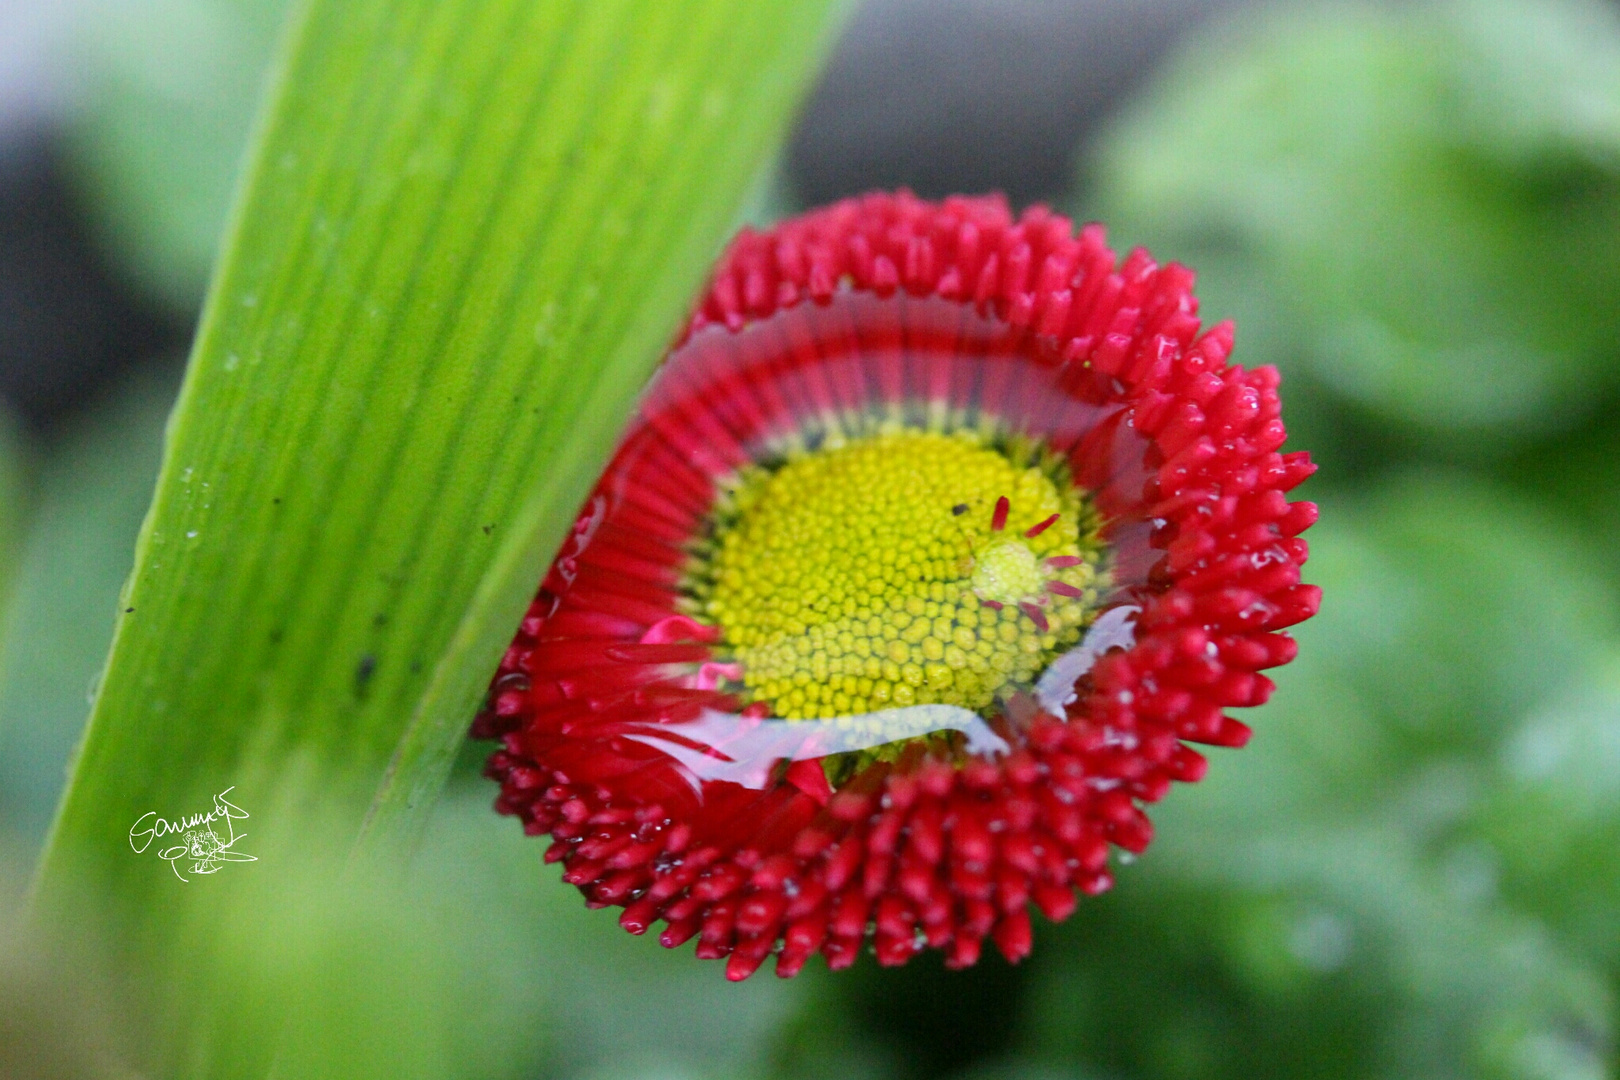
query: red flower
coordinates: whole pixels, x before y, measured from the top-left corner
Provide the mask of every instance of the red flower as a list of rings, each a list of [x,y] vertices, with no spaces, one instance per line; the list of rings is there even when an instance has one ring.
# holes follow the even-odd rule
[[[1205,773],[1205,759],[1185,742],[1242,746],[1250,729],[1221,710],[1264,703],[1273,685],[1259,670],[1292,660],[1296,643],[1280,630],[1315,614],[1320,591],[1298,580],[1315,507],[1283,496],[1314,470],[1305,454],[1284,454],[1275,370],[1229,367],[1230,325],[1200,333],[1190,271],[1135,251],[1118,264],[1101,233],[1036,206],[1015,221],[1000,198],[922,201],[904,193],[849,200],[733,242],[684,337],[667,358],[508,650],[474,734],[503,740],[487,769],[502,785],[496,808],[555,838],[547,852],[594,906],[623,905],[622,926],[638,935],[661,919],[666,947],[697,936],[699,957],[728,957],[727,977],[744,979],[775,951],[778,975],[792,975],[818,950],[835,969],[850,964],[870,934],[880,963],[901,964],[925,945],[945,949],[950,967],[974,964],[987,934],[1014,961],[1030,950],[1030,902],[1054,920],[1110,885],[1109,846],[1141,852],[1153,831],[1141,807]]]

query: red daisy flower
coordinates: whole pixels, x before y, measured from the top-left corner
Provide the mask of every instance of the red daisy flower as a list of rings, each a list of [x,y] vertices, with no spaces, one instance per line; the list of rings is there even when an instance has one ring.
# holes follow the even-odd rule
[[[974,964],[986,935],[1013,961],[1030,950],[1030,903],[1055,920],[1111,884],[1110,846],[1140,853],[1153,832],[1141,806],[1204,774],[1206,760],[1186,742],[1242,746],[1250,730],[1222,709],[1262,704],[1273,685],[1259,670],[1290,661],[1297,647],[1281,630],[1316,613],[1320,591],[1299,581],[1315,507],[1284,496],[1314,470],[1305,453],[1283,454],[1276,371],[1228,366],[1232,329],[1223,323],[1200,334],[1190,271],[1137,250],[1118,263],[1101,233],[1036,206],[1015,221],[1000,198],[921,200],[901,192],[846,201],[733,242],[687,331],[657,374],[502,662],[475,734],[502,740],[486,771],[502,784],[496,807],[555,839],[546,853],[594,906],[623,905],[622,926],[638,935],[661,919],[666,947],[697,937],[700,958],[728,957],[727,977],[744,979],[774,952],[778,975],[794,975],[814,952],[844,968],[870,936],[881,964],[901,964],[925,945],[945,950],[950,967]]]

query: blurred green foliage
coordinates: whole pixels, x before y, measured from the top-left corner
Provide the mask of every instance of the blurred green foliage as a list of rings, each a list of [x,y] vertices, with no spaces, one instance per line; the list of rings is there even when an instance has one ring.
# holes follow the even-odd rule
[[[1312,392],[1401,427],[1443,453],[1488,453],[1519,437],[1569,427],[1620,380],[1620,248],[1612,241],[1620,227],[1620,12],[1598,0],[1460,0],[1440,5],[1311,7],[1243,18],[1189,52],[1102,141],[1091,164],[1088,209],[1117,231],[1200,268],[1207,308],[1240,318],[1251,362],[1284,362]]]
[[[130,567],[134,540],[149,503],[160,456],[163,425],[177,381],[174,371],[141,377],[100,403],[42,449],[33,516],[16,564],[15,592],[0,637],[0,815],[17,838],[39,844],[61,791],[71,752],[82,730],[92,686],[107,654],[116,602]]]
[[[256,111],[267,77],[266,70],[289,0],[84,0],[67,43],[78,83],[68,132],[73,172],[103,244],[137,289],[179,314],[189,316],[202,301]],[[763,174],[741,216],[749,224],[765,225],[787,213],[789,198],[779,162]]]
[[[289,0],[87,0],[73,22],[72,53],[79,105],[70,128],[72,157],[99,233],[135,285],[179,314],[190,315],[202,299],[275,43]]]
[[[279,1067],[296,1076],[336,1061],[343,1076],[933,1078],[984,1080],[1424,1077],[1466,1080],[1599,1080],[1620,1070],[1620,553],[1620,20],[1611,4],[1548,2],[1292,8],[1246,15],[1192,44],[1083,159],[1078,213],[1198,269],[1206,316],[1237,318],[1240,362],[1280,366],[1294,441],[1328,466],[1304,493],[1324,504],[1307,574],[1328,596],[1244,751],[1214,753],[1210,777],[1155,807],[1156,844],[1064,926],[1041,925],[1031,961],[947,974],[932,956],[908,966],[725,985],[717,968],[630,938],[539,865],[542,846],[487,810],[488,786],[462,769],[406,879],[363,879],[326,894],[284,874],[255,882],[279,898],[272,924],[221,920],[238,992],[283,990],[303,998]],[[159,405],[140,392],[44,453],[0,668],[0,796],[12,816],[48,806],[106,638],[132,532],[154,471]],[[124,16],[97,29],[106,97],[81,116],[80,152],[102,215],[154,284],[181,300],[200,289],[248,105],[191,123],[176,88],[205,80],[137,57],[142,32]],[[0,1054],[94,1076],[125,1035],[91,964],[67,973],[0,939]],[[231,10],[239,59],[265,48],[252,3],[167,0],[153,11]],[[245,58],[205,92],[250,98],[259,77]],[[121,139],[140,128],[195,143],[166,154]],[[11,839],[0,877],[18,880],[28,845]],[[15,716],[43,718],[19,736]]]

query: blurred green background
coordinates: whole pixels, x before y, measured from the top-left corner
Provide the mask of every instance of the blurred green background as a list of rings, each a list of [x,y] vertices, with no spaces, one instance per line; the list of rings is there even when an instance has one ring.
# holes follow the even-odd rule
[[[996,186],[1108,224],[1115,239],[1197,267],[1206,316],[1238,320],[1239,362],[1281,368],[1292,441],[1323,464],[1304,494],[1323,505],[1307,575],[1327,596],[1245,751],[1216,751],[1209,778],[1156,808],[1157,843],[1064,926],[1041,925],[1032,959],[950,975],[937,962],[726,985],[719,968],[629,937],[540,865],[542,846],[493,813],[470,746],[408,882],[339,897],[315,922],[241,930],[247,972],[303,995],[343,1076],[1049,1078],[1459,1077],[1582,1080],[1616,1076],[1620,1003],[1620,318],[1620,9],[1610,2],[1204,5],[871,3],[859,11],[783,162],[777,211],[877,184],[912,183],[925,194]],[[89,974],[43,965],[12,919],[71,757],[156,469],[183,344],[161,333],[194,313],[283,4],[276,0],[79,1],[50,35],[71,88],[47,118],[46,157],[85,258],[113,285],[122,319],[155,328],[97,340],[140,343],[52,396],[11,387],[0,446],[0,1062],[41,1075],[115,1075],[126,1014]]]

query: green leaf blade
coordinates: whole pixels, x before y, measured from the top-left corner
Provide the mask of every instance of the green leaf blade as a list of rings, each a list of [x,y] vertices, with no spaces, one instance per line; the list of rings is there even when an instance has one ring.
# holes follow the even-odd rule
[[[272,862],[348,851],[369,814],[377,836],[409,840],[438,789],[500,651],[615,438],[634,396],[679,322],[748,186],[780,134],[824,44],[833,5],[697,0],[666,4],[314,0],[302,13],[237,211],[169,436],[166,457],[90,726],[36,884],[36,911],[58,918],[90,901],[131,969],[160,974],[163,1030],[147,1064],[164,1072],[184,1057],[196,1075],[254,1074],[264,1055],[220,1049],[237,1023],[199,998],[231,961],[187,935],[201,919],[266,903],[251,876],[277,873]],[[151,852],[133,853],[126,832],[148,810],[172,819],[204,809],[230,785],[253,817],[255,864],[181,886]]]

